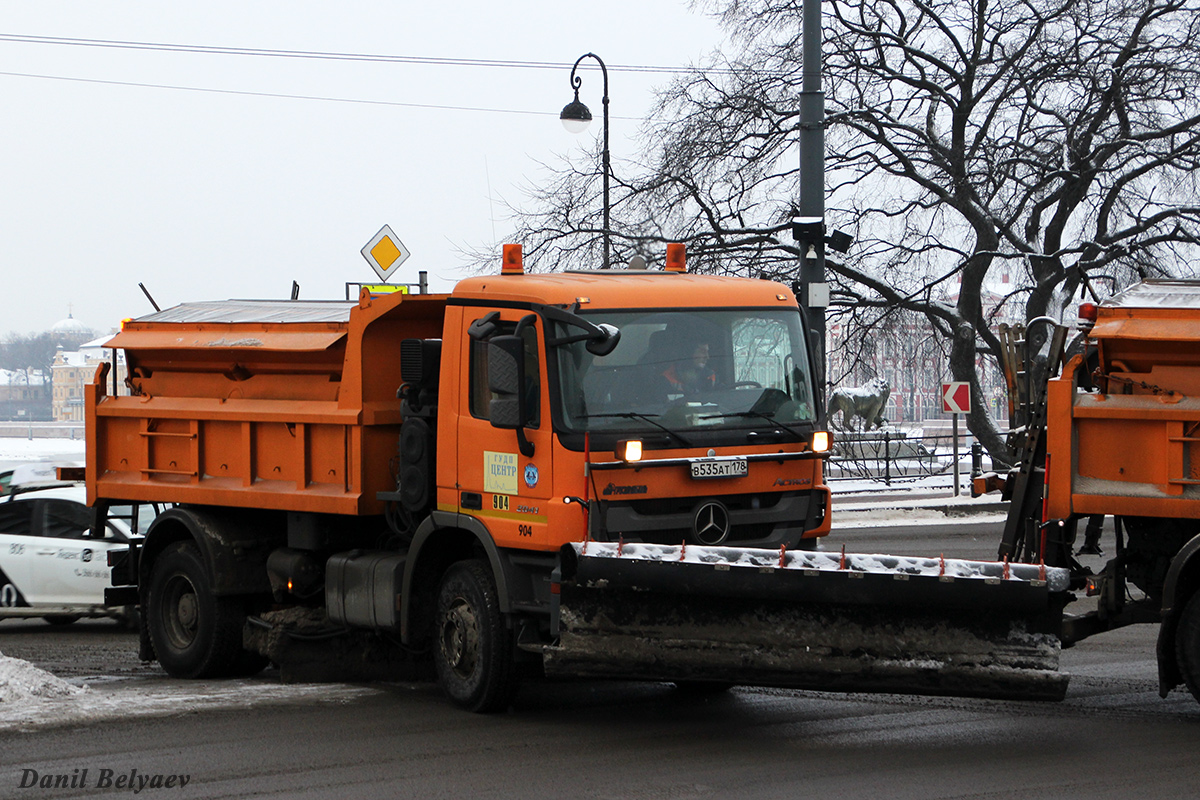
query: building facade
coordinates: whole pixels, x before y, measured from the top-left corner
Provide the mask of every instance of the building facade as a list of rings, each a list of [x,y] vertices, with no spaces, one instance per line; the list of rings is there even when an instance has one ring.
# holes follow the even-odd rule
[[[101,363],[111,363],[114,351],[101,346],[112,337],[105,336],[82,345],[78,351],[65,351],[60,347],[57,352],[52,367],[52,416],[55,421],[72,422],[84,422],[84,405],[85,387],[92,382]],[[107,391],[111,394],[129,394],[125,385],[126,369],[122,353],[117,351],[117,362],[115,366],[116,389],[110,384]],[[108,381],[112,381],[114,373],[110,371]]]
[[[0,419],[11,421],[43,421],[51,418],[50,385],[40,371],[16,371],[0,370]]]

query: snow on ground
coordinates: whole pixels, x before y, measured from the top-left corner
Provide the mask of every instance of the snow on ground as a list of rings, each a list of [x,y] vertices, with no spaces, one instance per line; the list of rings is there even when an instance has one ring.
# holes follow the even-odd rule
[[[969,515],[972,524],[1003,523],[1006,518],[1006,511],[987,509],[957,508],[952,504],[943,504],[937,507],[919,506],[904,507],[898,503],[892,505],[875,507],[863,507],[841,506],[835,501],[833,512],[832,529],[839,530],[917,525],[924,526],[940,526],[963,525],[963,517]]]
[[[72,697],[86,691],[86,687],[75,686],[60,678],[33,665],[26,661],[5,656],[0,652],[0,717],[9,709],[36,704],[41,701],[57,698]]]
[[[85,454],[85,443],[82,439],[54,438],[34,438],[0,437],[0,468],[9,468],[21,463],[39,461],[53,461],[74,464],[83,462]]]
[[[107,720],[141,717],[180,715],[208,709],[246,709],[267,704],[293,704],[344,703],[389,690],[365,686],[333,683],[315,684],[283,684],[271,677],[230,680],[182,680],[166,678],[88,678],[85,685],[64,681],[21,660],[3,657],[0,661],[0,732],[69,724],[87,724]]]

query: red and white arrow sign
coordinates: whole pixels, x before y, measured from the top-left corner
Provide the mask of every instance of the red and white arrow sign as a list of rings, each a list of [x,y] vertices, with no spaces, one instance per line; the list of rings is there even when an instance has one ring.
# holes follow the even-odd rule
[[[971,412],[971,403],[970,386],[968,382],[947,382],[942,384],[943,411],[947,413],[961,413],[965,414]]]

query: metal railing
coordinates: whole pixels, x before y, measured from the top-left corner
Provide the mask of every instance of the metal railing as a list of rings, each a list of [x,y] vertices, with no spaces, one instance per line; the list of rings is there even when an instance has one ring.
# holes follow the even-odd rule
[[[929,436],[885,428],[879,431],[863,432],[834,432],[833,453],[826,462],[825,474],[828,481],[851,480],[870,480],[890,485],[894,482],[952,474],[954,469],[953,439],[951,435]],[[969,434],[959,439],[959,461],[963,474],[977,475],[983,470],[985,460],[982,448]]]

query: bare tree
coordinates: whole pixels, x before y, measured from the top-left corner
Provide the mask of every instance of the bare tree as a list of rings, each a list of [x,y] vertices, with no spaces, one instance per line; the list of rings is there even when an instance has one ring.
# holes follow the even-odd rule
[[[829,262],[844,319],[882,321],[896,311],[921,313],[948,346],[952,379],[970,381],[979,397],[978,354],[999,350],[980,297],[999,269],[1011,273],[1018,287],[1004,302],[1024,305],[1024,317],[1061,316],[1076,291],[1103,278],[1102,295],[1131,277],[1185,273],[1200,231],[1196,170],[1200,156],[1200,16],[1196,0],[882,0],[870,3],[834,1],[825,4],[828,220],[856,235],[856,245],[843,263]],[[722,16],[736,52],[679,80],[662,93],[641,164],[620,165],[613,212],[616,261],[663,241],[687,241],[691,269],[794,278],[800,254],[790,235],[791,204],[798,195],[796,146],[801,80],[801,0],[714,0],[704,6]],[[530,261],[548,269],[595,261],[601,235],[597,160],[565,165],[515,218]],[[967,424],[998,461],[1004,458],[1004,444],[984,404],[977,404]]]
[[[67,333],[52,331],[25,335],[12,331],[0,344],[0,369],[24,373],[27,382],[31,374],[37,371],[48,378],[58,347],[62,346],[66,350],[74,350],[94,337],[92,332]]]

